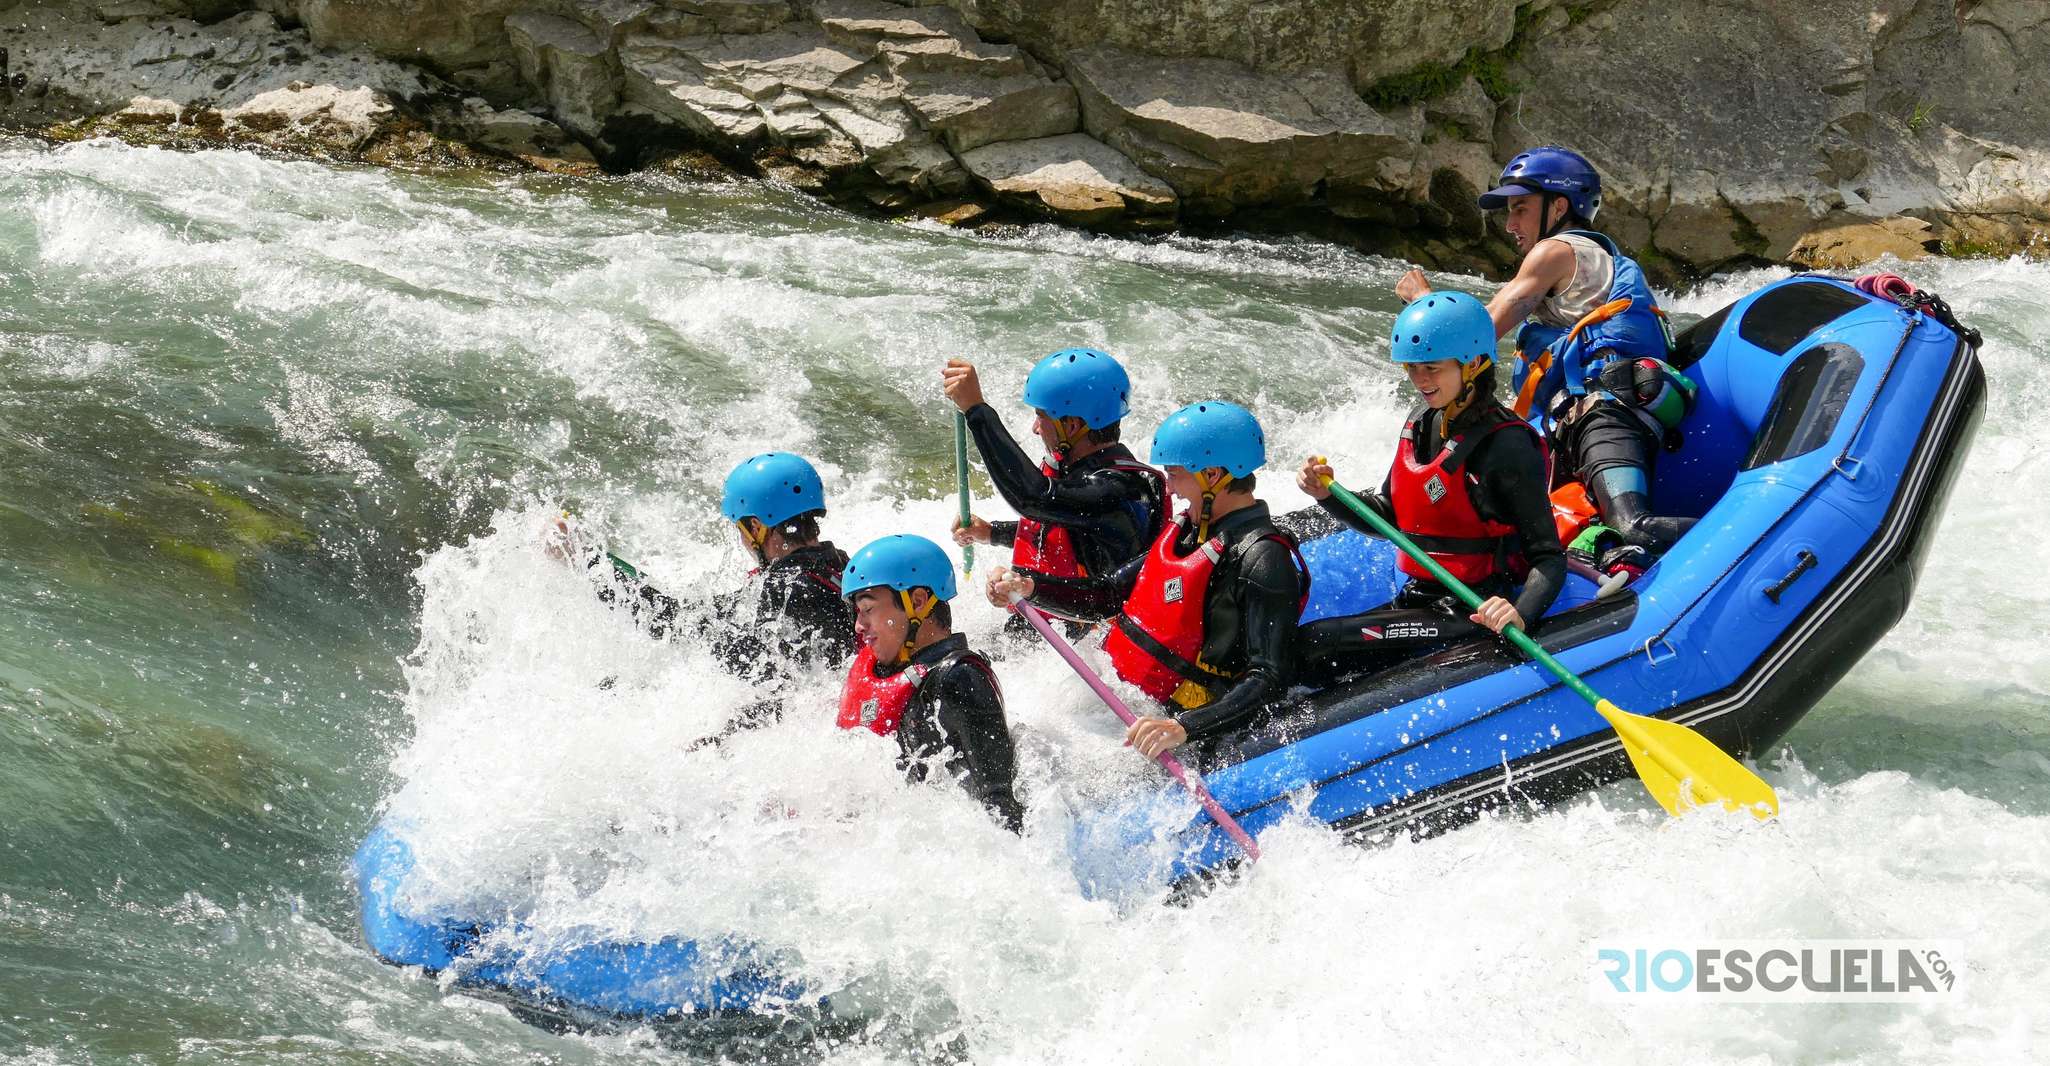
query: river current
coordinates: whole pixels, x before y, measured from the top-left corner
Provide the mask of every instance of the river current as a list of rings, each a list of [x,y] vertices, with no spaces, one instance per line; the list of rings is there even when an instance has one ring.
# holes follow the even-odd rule
[[[1263,836],[1266,858],[1247,876],[1191,906],[1082,899],[1065,859],[1072,812],[1154,772],[1118,745],[1116,724],[1048,651],[1016,645],[1000,663],[1031,813],[1021,842],[951,788],[904,788],[887,741],[830,728],[831,676],[803,682],[820,709],[707,754],[681,751],[751,697],[693,644],[642,638],[540,549],[540,530],[564,508],[664,589],[696,595],[738,584],[745,561],[715,512],[720,479],[743,456],[774,447],[815,456],[827,476],[829,536],[847,549],[884,532],[942,533],[952,506],[951,412],[936,388],[944,358],[977,359],[996,406],[1021,434],[1030,415],[1014,400],[1033,358],[1061,346],[1098,345],[1130,362],[1139,436],[1180,403],[1218,395],[1254,407],[1279,458],[1326,452],[1353,481],[1379,475],[1405,402],[1384,354],[1401,264],[1310,241],[1174,238],[1136,243],[1038,227],[995,238],[859,219],[763,183],[436,176],[92,144],[0,144],[0,1063],[630,1063],[753,1054],[747,1049],[667,1045],[648,1032],[552,1035],[461,989],[379,963],[360,944],[348,856],[379,817],[409,824],[435,901],[525,917],[536,943],[735,932],[788,949],[801,977],[878,987],[891,1009],[866,1032],[775,1053],[803,1061],[1152,1062],[2024,1062],[2050,1041],[2050,653],[2044,650],[2050,478],[2050,265],[2022,260],[1892,264],[1985,332],[1989,410],[1906,619],[1759,765],[1784,802],[1777,824],[1665,818],[1627,781],[1532,817],[1498,817],[1435,839],[1362,850],[1301,819]],[[1969,985],[1941,1005],[1644,1005],[1591,998],[1592,944],[1756,938],[1946,938],[1961,943]],[[1753,270],[1668,296],[1684,323],[1782,274]],[[1002,617],[972,596],[960,624],[989,643]],[[1303,498],[1272,475],[1261,493],[1285,510]]]

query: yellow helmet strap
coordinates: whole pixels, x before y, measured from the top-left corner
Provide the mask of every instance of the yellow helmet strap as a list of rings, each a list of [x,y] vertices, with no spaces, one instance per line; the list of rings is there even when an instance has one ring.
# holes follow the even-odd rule
[[[1197,541],[1199,545],[1208,539],[1208,529],[1211,522],[1215,499],[1235,478],[1227,471],[1221,471],[1214,481],[1201,470],[1195,470],[1191,472],[1201,492]]]
[[[1087,425],[1078,416],[1052,418],[1054,428],[1055,442],[1054,450],[1056,460],[1064,462],[1076,443],[1089,432]],[[1076,423],[1077,427],[1071,431],[1069,425],[1070,421]]]
[[[897,661],[901,663],[909,662],[918,633],[922,625],[940,601],[938,597],[929,593],[928,599],[922,608],[914,606],[911,590],[896,590],[901,605],[908,618],[906,635],[897,655]]]
[[[1492,356],[1483,355],[1472,362],[1461,365],[1461,375],[1462,389],[1457,398],[1445,408],[1444,415],[1445,424],[1449,425],[1450,421],[1470,406],[1476,398],[1475,389],[1478,378],[1486,371],[1495,365]]]
[[[735,523],[749,547],[760,562],[766,564],[766,542],[771,528],[752,516],[739,519]]]

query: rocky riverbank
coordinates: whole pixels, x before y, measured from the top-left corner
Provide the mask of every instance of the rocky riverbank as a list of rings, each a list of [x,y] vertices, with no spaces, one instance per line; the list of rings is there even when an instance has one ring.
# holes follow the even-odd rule
[[[1118,232],[1215,225],[1312,231],[1432,265],[1502,270],[1514,253],[1471,202],[1510,154],[1529,143],[1564,142],[1589,154],[1610,181],[1602,226],[1666,278],[1760,260],[1843,266],[1882,254],[1997,253],[2044,246],[2050,208],[2050,5],[2032,0],[1818,0],[1793,7],[1756,0],[1375,0],[922,0],[0,0],[0,127],[62,139],[99,135],[180,146],[241,144],[321,158],[391,164],[532,167],[574,174],[686,163],[772,176],[852,207],[962,222],[1034,217]]]

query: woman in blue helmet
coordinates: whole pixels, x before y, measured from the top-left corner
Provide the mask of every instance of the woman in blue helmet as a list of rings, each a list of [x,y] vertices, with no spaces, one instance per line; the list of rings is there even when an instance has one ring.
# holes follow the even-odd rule
[[[942,372],[944,391],[965,417],[995,489],[1021,516],[1017,522],[991,522],[975,517],[954,527],[956,543],[984,542],[1012,546],[1012,568],[1066,579],[1111,571],[1143,552],[1166,518],[1165,480],[1157,470],[1138,461],[1120,440],[1121,421],[1129,411],[1129,378],[1124,368],[1107,353],[1088,348],[1069,348],[1041,358],[1025,379],[1024,399],[1036,414],[1032,426],[1048,457],[1038,462],[1020,448],[983,396],[974,365],[951,359]]]
[[[1558,539],[1547,492],[1547,456],[1539,434],[1496,399],[1495,332],[1486,308],[1469,293],[1439,292],[1419,297],[1398,316],[1392,334],[1392,354],[1420,396],[1408,417],[1388,474],[1378,491],[1361,497],[1447,570],[1487,599],[1471,615],[1419,564],[1404,555],[1398,565],[1411,578],[1389,605],[1359,615],[1319,620],[1303,627],[1299,637],[1303,669],[1318,680],[1381,665],[1490,630],[1537,621],[1550,606],[1566,577],[1566,559]],[[1373,535],[1373,527],[1335,502],[1325,481],[1334,471],[1315,456],[1302,466],[1297,484],[1343,524]]]
[[[1614,537],[1615,548],[1601,553],[1603,569],[1640,569],[1688,530],[1695,520],[1654,514],[1650,505],[1650,480],[1661,446],[1678,446],[1677,425],[1691,404],[1693,384],[1663,363],[1671,344],[1664,317],[1639,265],[1591,227],[1601,202],[1600,176],[1583,156],[1563,148],[1547,146],[1527,150],[1507,164],[1495,188],[1478,198],[1482,209],[1506,211],[1505,226],[1525,256],[1516,276],[1492,297],[1487,307],[1498,337],[1517,332],[1518,361],[1512,378],[1518,416],[1546,413],[1555,451],[1554,487],[1577,481]],[[1396,294],[1407,302],[1432,291],[1421,270],[1412,270],[1397,283]]]
[[[849,670],[836,722],[842,729],[866,729],[898,740],[901,764],[911,781],[924,781],[935,766],[946,771],[1013,833],[1022,829],[1023,808],[1014,793],[1015,751],[994,671],[986,658],[969,648],[965,636],[952,632],[950,603],[957,590],[952,561],[937,545],[922,537],[901,534],[883,537],[861,548],[847,562],[839,581],[853,610],[861,648]]]
[[[686,613],[727,669],[759,683],[781,679],[794,667],[841,664],[854,652],[855,640],[851,617],[838,585],[847,554],[820,538],[818,520],[826,513],[821,477],[804,458],[785,451],[754,455],[737,466],[725,480],[720,513],[736,527],[743,545],[757,564],[743,588],[688,605],[646,583],[632,566],[599,550],[585,554],[586,566],[596,568],[609,560],[598,594],[605,603],[624,604],[635,622],[659,639],[672,634]]]
[[[1147,758],[1193,741],[1207,754],[1222,740],[1262,722],[1285,691],[1294,663],[1293,640],[1308,591],[1308,574],[1293,537],[1276,527],[1265,504],[1255,497],[1256,470],[1266,462],[1264,435],[1254,415],[1233,403],[1209,401],[1185,407],[1168,417],[1154,435],[1150,458],[1165,468],[1169,490],[1187,505],[1142,554],[1112,571],[1081,578],[1064,578],[998,569],[991,574],[990,598],[1003,605],[1014,592],[1053,612],[1084,620],[1115,620],[1104,644],[1118,676],[1160,701],[1161,713],[1142,717],[1128,730],[1127,741]]]

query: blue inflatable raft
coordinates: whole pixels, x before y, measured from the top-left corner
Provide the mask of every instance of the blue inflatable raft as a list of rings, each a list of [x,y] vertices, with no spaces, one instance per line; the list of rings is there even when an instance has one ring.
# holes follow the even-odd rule
[[[1739,756],[1762,751],[1782,737],[1904,614],[1942,507],[1985,406],[1976,335],[1957,326],[1940,300],[1882,300],[1838,279],[1800,275],[1765,287],[1696,324],[1679,338],[1673,361],[1700,385],[1699,401],[1679,452],[1662,457],[1654,490],[1662,512],[1699,516],[1702,521],[1633,585],[1603,598],[1579,578],[1532,635],[1617,705],[1685,724]],[[1255,835],[1295,809],[1359,837],[1437,830],[1501,803],[1546,803],[1631,773],[1614,733],[1579,698],[1490,638],[1463,645],[1310,695],[1305,709],[1220,751],[1206,777],[1215,797]],[[795,1008],[832,1015],[831,996],[784,981],[744,945],[602,942],[547,958],[476,958],[481,926],[463,916],[410,914],[398,903],[412,860],[404,839],[380,826],[355,855],[367,943],[384,960],[438,971],[455,965],[463,984],[495,991],[557,1023],[785,1016]],[[1236,849],[1206,816],[1188,822],[1166,863],[1121,863],[1119,855],[1159,854],[1158,826],[1146,812],[1181,802],[1163,778],[1162,792],[1083,817],[1074,835],[1078,878],[1086,893],[1120,892],[1132,878],[1184,883],[1236,861]],[[1390,546],[1349,533],[1334,533],[1305,545],[1314,575],[1311,618],[1352,613],[1385,602],[1397,585]]]

